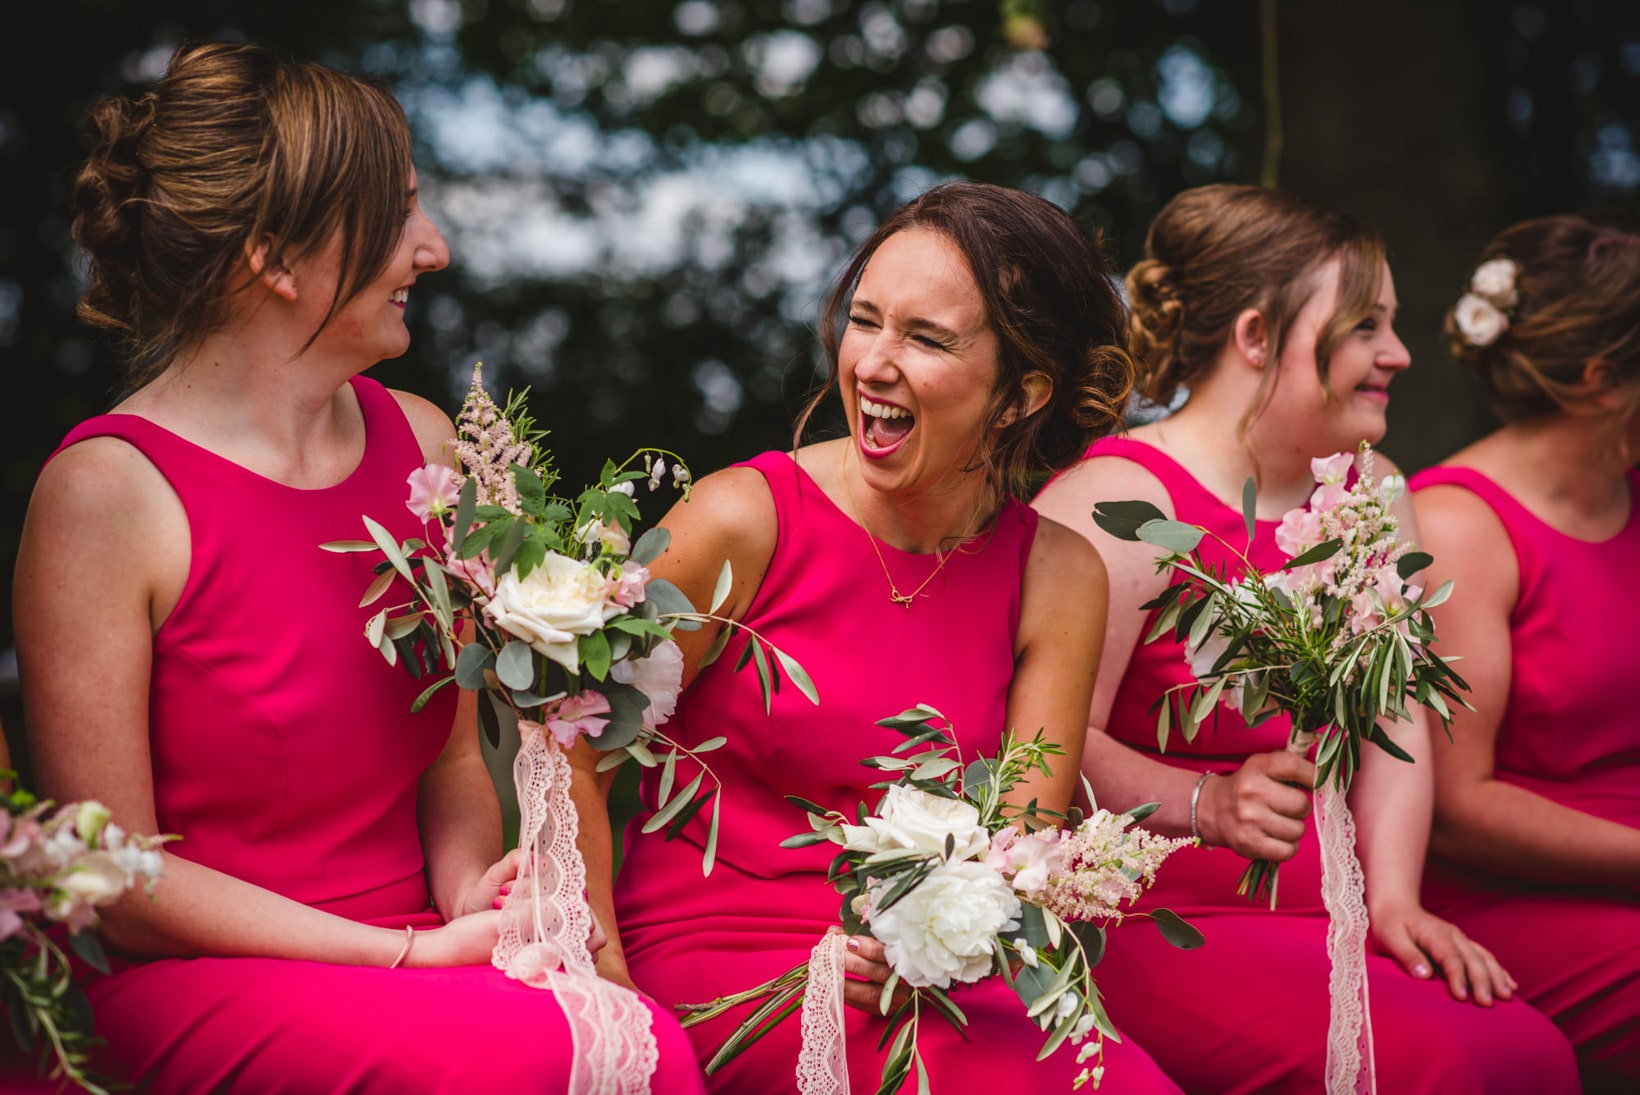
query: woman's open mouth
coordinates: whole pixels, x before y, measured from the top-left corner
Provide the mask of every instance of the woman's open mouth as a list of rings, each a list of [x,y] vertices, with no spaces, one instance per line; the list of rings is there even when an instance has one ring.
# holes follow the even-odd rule
[[[860,442],[862,450],[868,456],[880,457],[888,455],[900,446],[914,428],[915,418],[909,411],[897,405],[875,401],[861,395],[859,399],[860,421]]]

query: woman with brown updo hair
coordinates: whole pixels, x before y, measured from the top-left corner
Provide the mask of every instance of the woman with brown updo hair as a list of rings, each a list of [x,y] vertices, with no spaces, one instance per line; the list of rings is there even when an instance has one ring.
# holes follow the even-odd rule
[[[1290,720],[1278,715],[1253,728],[1223,709],[1191,740],[1158,745],[1154,705],[1169,688],[1193,680],[1184,646],[1168,637],[1143,644],[1153,620],[1142,608],[1171,581],[1156,569],[1157,548],[1108,537],[1091,519],[1096,502],[1142,497],[1179,520],[1203,526],[1269,573],[1287,560],[1274,541],[1279,516],[1306,503],[1315,486],[1310,460],[1377,442],[1385,432],[1389,385],[1410,363],[1392,327],[1398,304],[1377,231],[1295,195],[1249,186],[1216,185],[1183,192],[1166,205],[1149,230],[1145,259],[1130,272],[1130,347],[1142,371],[1144,395],[1164,406],[1183,390],[1188,397],[1172,416],[1093,445],[1082,462],[1045,487],[1035,505],[1093,540],[1110,570],[1111,607],[1089,720],[1084,770],[1101,805],[1117,810],[1155,799],[1163,804],[1146,825],[1201,842],[1170,857],[1142,907],[1168,907],[1190,918],[1208,939],[1201,952],[1180,955],[1142,923],[1117,926],[1100,973],[1114,1020],[1133,1033],[1174,1079],[1191,1092],[1311,1092],[1324,1089],[1329,1017],[1328,915],[1321,899],[1318,841],[1307,838],[1313,760],[1285,752]],[[1377,749],[1366,749],[1351,792],[1374,947],[1367,960],[1377,1090],[1397,1093],[1576,1092],[1577,1080],[1569,1045],[1544,1017],[1511,997],[1514,983],[1487,951],[1420,906],[1418,888],[1428,834],[1431,791],[1428,728],[1420,711],[1415,720],[1384,727],[1417,762],[1410,766]],[[1281,863],[1278,908],[1237,896],[1238,875],[1254,857]],[[1249,475],[1259,483],[1257,528],[1250,544],[1239,500]],[[1235,555],[1208,536],[1200,548],[1209,566],[1241,567]],[[1394,505],[1404,538],[1417,538],[1408,499]],[[1374,469],[1382,478],[1396,469],[1379,454]]]
[[[816,402],[838,391],[849,436],[768,453],[705,478],[664,519],[672,544],[650,570],[676,583],[695,604],[709,604],[725,557],[734,582],[721,611],[798,659],[814,680],[818,706],[788,685],[765,707],[755,680],[733,670],[749,639],[737,630],[715,664],[700,666],[720,626],[679,635],[686,685],[667,731],[686,746],[727,738],[708,758],[722,786],[719,840],[710,877],[701,877],[709,818],[697,815],[670,841],[632,838],[611,898],[606,850],[588,857],[593,903],[610,933],[600,967],[668,1004],[699,1002],[752,987],[800,964],[839,918],[838,897],[827,879],[830,845],[787,850],[779,841],[806,826],[787,794],[847,813],[883,794],[862,758],[885,753],[905,739],[876,722],[923,702],[944,713],[965,759],[996,755],[1005,731],[1041,732],[1064,753],[1009,797],[1058,812],[1070,806],[1103,625],[1104,577],[1096,553],[1081,537],[1033,512],[1019,497],[1029,481],[1073,462],[1090,441],[1116,424],[1131,384],[1131,364],[1120,342],[1125,315],[1096,243],[1065,212],[1032,194],[968,181],[938,185],[892,215],[866,240],[835,282],[819,321],[831,376]],[[970,1024],[963,1034],[925,1010],[918,1040],[932,1090],[947,1095],[1066,1090],[1097,1065],[1068,1043],[1037,1064],[1044,1035],[1000,977],[952,989]],[[881,941],[854,935],[845,961],[846,1045],[852,1091],[873,1091],[884,1060],[881,989],[889,974]],[[794,1091],[801,1030],[792,1019],[708,1079],[712,1092],[770,1095]],[[1104,1048],[1105,1093],[1177,1091],[1136,1044],[1110,1042]],[[608,784],[590,748],[577,753],[583,819],[597,816]],[[704,1061],[747,1015],[744,1010],[689,1029]],[[658,771],[644,783],[645,818],[654,811]]]
[[[1560,1025],[1578,1050],[1586,1092],[1630,1092],[1640,1089],[1640,721],[1629,689],[1640,679],[1640,643],[1632,633],[1640,613],[1640,445],[1640,237],[1568,214],[1524,222],[1505,230],[1485,249],[1469,290],[1448,316],[1447,331],[1456,358],[1480,377],[1504,426],[1412,479],[1424,543],[1434,553],[1431,580],[1457,579],[1453,598],[1435,611],[1443,643],[1465,655],[1460,668],[1473,689],[1473,710],[1455,711],[1452,741],[1435,743],[1435,817],[1425,901],[1497,953],[1520,982],[1520,993]]]
[[[363,641],[368,559],[319,550],[320,543],[356,535],[361,514],[375,515],[397,540],[423,534],[405,503],[407,474],[445,455],[454,427],[433,405],[359,375],[409,347],[403,309],[417,279],[448,264],[447,245],[419,205],[408,127],[400,106],[378,85],[317,65],[280,63],[254,45],[186,45],[146,95],[101,102],[89,119],[93,151],[77,180],[75,234],[91,263],[81,316],[126,337],[131,389],[111,412],[75,427],[38,479],[24,530],[16,577],[16,626],[29,741],[39,789],[60,801],[98,799],[132,832],[174,834],[153,899],[134,892],[107,909],[101,928],[116,969],[84,983],[106,1048],[96,1067],[155,1093],[568,1091],[575,1054],[559,1000],[492,969],[499,892],[516,876],[515,857],[503,857],[498,800],[479,751],[471,695],[437,698],[410,714],[423,686]],[[660,1057],[654,1092],[698,1092],[702,1080],[675,1021],[653,1010]]]

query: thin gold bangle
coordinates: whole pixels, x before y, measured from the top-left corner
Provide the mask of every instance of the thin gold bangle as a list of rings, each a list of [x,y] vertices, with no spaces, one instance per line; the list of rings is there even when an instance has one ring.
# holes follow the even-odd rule
[[[414,926],[406,925],[405,930],[406,936],[405,941],[397,956],[388,968],[393,969],[398,969],[410,953],[414,940]]]

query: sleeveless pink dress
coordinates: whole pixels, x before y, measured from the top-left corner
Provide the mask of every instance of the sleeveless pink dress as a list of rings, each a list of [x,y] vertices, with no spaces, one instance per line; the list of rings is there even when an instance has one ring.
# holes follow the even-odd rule
[[[173,853],[338,916],[388,927],[436,928],[442,921],[430,903],[416,813],[418,778],[440,752],[450,732],[456,695],[445,689],[417,716],[408,709],[425,684],[386,664],[361,635],[370,610],[354,607],[371,576],[371,556],[322,552],[322,541],[359,538],[366,513],[401,538],[423,534],[405,505],[407,473],[423,463],[417,440],[393,396],[373,380],[352,381],[366,423],[367,447],[359,468],[336,487],[299,491],[257,475],[136,416],[114,413],[76,426],[61,447],[104,435],[133,444],[164,474],[188,513],[192,553],[187,583],[176,607],[154,638],[150,706],[152,771],[159,830],[180,835]],[[551,994],[521,985],[490,966],[397,970],[261,958],[200,958],[123,962],[113,975],[86,980],[98,1033],[110,1043],[99,1067],[159,1092],[565,1092],[570,1068],[570,1032]],[[655,1028],[662,1056],[655,1092],[699,1092],[702,1082],[682,1032],[668,1016],[657,1013]]]
[[[1472,492],[1491,508],[1505,528],[1517,559],[1520,593],[1510,617],[1511,658],[1508,700],[1496,740],[1494,776],[1564,806],[1634,828],[1640,828],[1640,722],[1627,691],[1640,676],[1640,645],[1630,633],[1640,606],[1640,472],[1628,473],[1634,503],[1626,526],[1608,541],[1592,543],[1567,536],[1538,519],[1492,480],[1469,468],[1436,466],[1413,477],[1413,490],[1451,484]],[[1429,907],[1452,920],[1493,951],[1520,983],[1523,995],[1562,1026],[1579,1052],[1587,1091],[1640,1091],[1640,890],[1618,891],[1534,885],[1433,858],[1426,869],[1425,899]]]
[[[708,756],[723,785],[721,832],[716,865],[709,878],[700,874],[707,819],[697,816],[673,842],[631,834],[616,890],[620,927],[632,974],[639,986],[665,1004],[698,1002],[751,987],[799,965],[839,914],[841,901],[824,877],[833,846],[781,849],[779,841],[806,828],[805,813],[782,798],[791,793],[851,813],[858,801],[875,801],[877,773],[857,763],[905,739],[874,722],[923,701],[949,716],[966,759],[995,754],[1004,730],[1024,567],[1037,524],[1034,512],[1015,500],[1005,505],[992,531],[965,544],[909,609],[893,603],[866,532],[837,508],[788,454],[774,452],[749,462],[766,478],[778,515],[778,542],[765,577],[743,621],[797,659],[813,677],[822,702],[814,707],[788,684],[766,715],[752,671],[732,672],[744,633],[685,692],[667,731],[686,744],[725,734],[729,743]],[[1071,1047],[1035,1063],[1044,1038],[1011,990],[994,979],[951,991],[971,1022],[966,1042],[938,1016],[924,1016],[920,1040],[935,1091],[941,1095],[1039,1090],[1068,1092],[1080,1068]],[[795,1016],[707,1081],[712,1092],[770,1095],[794,1091],[801,1029]],[[1107,1044],[1103,1094],[1176,1091],[1141,1049],[1130,1041]],[[886,1021],[846,1008],[850,1082],[855,1092],[875,1090],[882,1058],[877,1046]],[[900,588],[916,588],[933,567],[933,559],[878,544]],[[688,1030],[704,1062],[744,1017],[748,1009]],[[655,772],[643,784],[646,811],[654,808]]]
[[[1168,907],[1188,917],[1206,936],[1206,946],[1195,952],[1176,951],[1145,921],[1133,918],[1111,932],[1109,951],[1099,971],[1112,1019],[1135,1036],[1174,1079],[1191,1092],[1314,1092],[1322,1089],[1329,1011],[1326,913],[1321,899],[1318,843],[1311,833],[1295,858],[1281,865],[1277,910],[1235,894],[1246,861],[1226,848],[1186,848],[1170,857],[1141,907]],[[1386,1095],[1577,1092],[1575,1065],[1567,1042],[1541,1014],[1517,1001],[1486,1009],[1452,1000],[1443,981],[1413,979],[1390,957],[1370,954],[1368,968],[1378,1090]],[[1284,750],[1291,723],[1283,716],[1249,729],[1237,714],[1221,707],[1190,744],[1174,730],[1165,753],[1158,750],[1153,703],[1168,687],[1191,680],[1182,645],[1165,637],[1135,648],[1109,715],[1107,733],[1153,760],[1194,771],[1233,772],[1252,753]],[[1243,514],[1217,499],[1172,458],[1142,441],[1106,438],[1092,445],[1086,458],[1115,457],[1135,462],[1156,477],[1167,491],[1179,520],[1205,527],[1232,545],[1247,544]],[[1277,521],[1259,521],[1248,556],[1262,571],[1274,569],[1286,560],[1273,541]],[[1209,565],[1230,565],[1236,557],[1208,536],[1200,549]]]

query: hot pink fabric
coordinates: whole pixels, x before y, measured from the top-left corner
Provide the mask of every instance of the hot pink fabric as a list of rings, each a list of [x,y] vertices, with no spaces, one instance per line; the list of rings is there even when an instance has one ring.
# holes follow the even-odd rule
[[[371,609],[354,607],[371,577],[372,556],[321,551],[322,541],[363,538],[361,515],[370,514],[400,539],[422,533],[405,504],[407,474],[422,463],[420,448],[394,397],[373,380],[352,382],[365,418],[368,445],[359,468],[334,488],[300,491],[263,478],[134,415],[105,415],[75,427],[62,448],[93,437],[117,437],[137,447],[167,478],[189,515],[192,555],[185,592],[154,640],[150,721],[154,792],[160,830],[183,837],[170,848],[178,855],[337,915],[386,926],[434,927],[416,818],[417,782],[448,738],[456,696],[446,689],[415,716],[408,708],[426,683],[383,661],[361,634]],[[492,966],[393,970],[256,958],[195,958],[126,963],[111,977],[87,980],[98,1033],[110,1042],[104,1065],[155,1092],[402,1092],[565,1091],[570,1067],[568,1024],[551,994],[509,980]],[[699,1092],[700,1076],[678,1026],[657,1014],[662,1063],[655,1092]]]
[[[1640,645],[1630,633],[1640,605],[1640,473],[1629,472],[1633,508],[1626,526],[1612,539],[1596,543],[1571,538],[1541,521],[1493,481],[1470,468],[1436,467],[1412,477],[1413,490],[1448,484],[1468,490],[1492,508],[1509,536],[1519,569],[1519,595],[1510,619],[1511,651],[1509,694],[1495,749],[1495,779],[1521,787],[1562,805],[1633,828],[1640,828],[1640,725],[1629,690],[1640,675]],[[1521,983],[1525,996],[1557,1022],[1577,1046],[1588,1091],[1640,1091],[1640,890],[1620,892],[1536,886],[1433,858],[1426,869],[1425,901],[1492,949]]]
[[[1313,1092],[1321,1089],[1325,1063],[1328,1004],[1327,918],[1320,896],[1319,845],[1312,832],[1280,870],[1278,909],[1237,896],[1235,887],[1247,861],[1227,849],[1183,849],[1170,857],[1141,907],[1168,907],[1188,917],[1207,937],[1202,950],[1178,952],[1141,919],[1131,919],[1110,933],[1109,953],[1098,970],[1113,1020],[1134,1034],[1169,1074],[1191,1092]],[[1399,1094],[1577,1092],[1576,1070],[1567,1042],[1541,1014],[1521,1002],[1506,1003],[1489,1010],[1452,1000],[1443,982],[1415,980],[1389,958],[1369,953],[1368,968],[1378,1091]],[[1154,760],[1195,771],[1233,772],[1250,753],[1283,750],[1291,723],[1283,716],[1252,728],[1223,707],[1189,744],[1174,729],[1165,752],[1158,750],[1154,704],[1166,688],[1191,680],[1182,644],[1165,637],[1135,649],[1109,715],[1107,733]],[[1103,439],[1088,449],[1087,458],[1119,456],[1153,473],[1167,491],[1179,520],[1203,526],[1239,549],[1248,545],[1243,515],[1215,497],[1174,460],[1149,444],[1130,439]],[[1278,567],[1286,558],[1274,544],[1275,521],[1259,521],[1248,558],[1263,571]],[[1210,566],[1240,567],[1234,556],[1210,536],[1202,541],[1201,554]]]
[[[663,1003],[698,1002],[751,987],[801,963],[828,927],[839,922],[839,899],[824,877],[834,846],[782,850],[778,841],[807,828],[804,812],[783,799],[789,793],[851,814],[857,801],[875,801],[878,773],[857,763],[905,740],[874,722],[918,703],[931,704],[951,719],[966,760],[996,753],[1005,724],[1023,569],[1035,531],[1035,512],[1010,500],[992,531],[964,545],[909,609],[889,601],[887,584],[866,533],[835,506],[787,454],[769,452],[749,462],[767,479],[779,518],[778,542],[769,569],[743,622],[803,663],[822,697],[816,708],[787,683],[765,716],[753,671],[732,672],[747,637],[738,632],[719,661],[702,673],[682,698],[667,731],[688,745],[722,733],[729,743],[707,756],[724,786],[718,861],[709,879],[700,876],[707,817],[694,818],[675,841],[630,835],[616,891],[621,930],[634,980]],[[935,1091],[945,1095],[1035,1090],[1067,1091],[1080,1069],[1069,1046],[1038,1065],[1033,1061],[1044,1039],[1013,992],[995,979],[951,992],[971,1021],[966,1043],[937,1015],[923,1017],[921,1042]],[[713,1092],[772,1095],[793,1090],[800,1039],[796,1016],[708,1081]],[[1108,1045],[1103,1093],[1175,1091],[1132,1041]],[[856,1092],[875,1090],[884,1020],[847,1009],[850,1078]],[[933,569],[934,558],[878,544],[901,589],[914,589]],[[704,1061],[746,1015],[742,1012],[689,1030]],[[651,772],[642,791],[652,810],[656,781]]]

